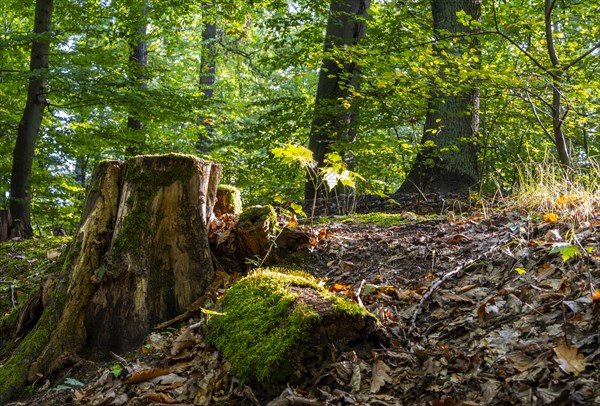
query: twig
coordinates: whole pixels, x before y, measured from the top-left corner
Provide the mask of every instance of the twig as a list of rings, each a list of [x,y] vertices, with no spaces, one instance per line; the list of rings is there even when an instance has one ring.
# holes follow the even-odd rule
[[[127,360],[122,357],[111,351],[108,353],[115,359],[119,362],[123,364],[128,365],[129,363]]]
[[[366,281],[364,278],[361,282],[361,283],[358,290],[357,291],[357,301],[360,307],[364,308],[365,307],[360,297],[362,290],[366,282]]]
[[[419,315],[422,311],[425,303],[441,285],[441,284],[467,269],[471,266],[507,243],[514,237],[510,234],[501,240],[485,252],[470,260],[460,265],[450,272],[446,274],[439,280],[432,285],[429,289],[421,298],[412,317],[410,326],[408,332],[409,337],[416,327],[416,321]]]

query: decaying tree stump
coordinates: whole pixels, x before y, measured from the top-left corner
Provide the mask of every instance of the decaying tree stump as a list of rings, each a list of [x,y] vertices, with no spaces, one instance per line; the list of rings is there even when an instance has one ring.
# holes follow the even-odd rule
[[[206,232],[207,220],[212,212],[221,171],[220,165],[189,156],[167,155],[134,157],[127,161],[106,161],[96,169],[80,225],[70,249],[54,295],[37,324],[13,355],[0,370],[0,403],[8,399],[25,384],[25,376],[30,382],[53,370],[52,363],[67,352],[94,359],[105,358],[110,351],[121,353],[139,346],[154,325],[184,312],[193,301],[204,294],[215,276]]]
[[[226,214],[232,214],[239,215],[242,211],[242,204],[240,191],[236,187],[229,185],[219,185],[217,191],[217,196],[213,211],[216,217],[220,217]]]
[[[267,253],[271,244],[270,238],[276,225],[276,214],[272,206],[267,205],[265,206],[256,206],[248,208],[240,215],[239,220],[236,226],[236,234],[238,238],[240,253],[243,258],[263,258]]]
[[[212,316],[208,323],[207,337],[231,364],[233,371],[242,382],[257,382],[267,389],[278,392],[282,385],[306,378],[332,360],[332,356],[348,350],[368,350],[371,346],[385,339],[375,317],[357,304],[335,296],[320,286],[316,279],[302,272],[292,272],[276,268],[258,269],[239,281],[228,290],[220,302],[223,314]]]

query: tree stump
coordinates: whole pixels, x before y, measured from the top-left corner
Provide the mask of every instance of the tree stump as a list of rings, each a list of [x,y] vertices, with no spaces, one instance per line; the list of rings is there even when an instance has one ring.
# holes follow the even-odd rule
[[[365,351],[372,344],[382,341],[383,336],[379,331],[379,325],[375,317],[358,305],[336,296],[324,289],[316,279],[305,273],[271,268],[257,270],[239,281],[228,290],[220,302],[223,313],[212,316],[208,323],[207,337],[231,364],[233,371],[242,382],[257,382],[270,391],[278,392],[282,386],[308,377],[332,359],[332,353],[361,348]]]
[[[238,238],[240,253],[242,257],[251,259],[262,258],[266,255],[272,242],[270,238],[275,228],[277,219],[276,214],[272,206],[267,205],[265,206],[255,206],[248,208],[239,216],[239,220],[236,226],[236,234]]]
[[[32,381],[53,370],[52,363],[67,352],[94,359],[105,358],[110,351],[121,353],[139,346],[152,327],[185,311],[192,302],[204,294],[215,276],[206,232],[207,220],[212,212],[221,171],[221,166],[187,155],[135,156],[126,162],[106,161],[96,169],[78,230],[70,249],[54,295],[34,329],[0,370],[0,379],[10,376],[12,380],[0,383],[0,401],[4,401],[24,385],[24,376]]]
[[[217,196],[214,208],[214,213],[216,217],[220,217],[226,214],[232,214],[239,215],[242,211],[242,204],[240,191],[236,187],[229,185],[218,185]]]

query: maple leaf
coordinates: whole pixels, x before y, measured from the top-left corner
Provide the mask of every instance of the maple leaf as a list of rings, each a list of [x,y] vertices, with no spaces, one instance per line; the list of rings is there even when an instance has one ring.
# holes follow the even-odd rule
[[[572,373],[576,376],[585,370],[585,362],[583,354],[579,354],[576,347],[570,347],[564,344],[562,344],[552,349],[556,355],[554,359],[558,364],[561,370],[567,373]]]
[[[374,364],[372,370],[372,376],[370,392],[375,393],[379,392],[381,388],[385,385],[386,382],[390,382],[392,380],[388,374],[390,372],[390,368],[381,360],[377,360]]]

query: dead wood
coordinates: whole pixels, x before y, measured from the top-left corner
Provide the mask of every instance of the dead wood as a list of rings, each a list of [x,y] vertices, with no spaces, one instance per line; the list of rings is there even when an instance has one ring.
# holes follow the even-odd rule
[[[215,276],[206,232],[207,220],[212,212],[221,171],[220,165],[189,156],[167,155],[134,157],[127,161],[107,161],[99,165],[95,173],[79,227],[69,251],[53,297],[44,299],[44,288],[34,295],[19,325],[22,332],[27,330],[32,321],[40,320],[10,359],[0,370],[0,377],[10,375],[13,368],[18,377],[0,388],[3,401],[15,394],[24,383],[20,376],[27,376],[31,383],[50,370],[51,365],[65,353],[72,353],[93,359],[105,359],[110,351],[122,353],[140,345],[153,326],[184,312],[197,298],[201,297]]]

